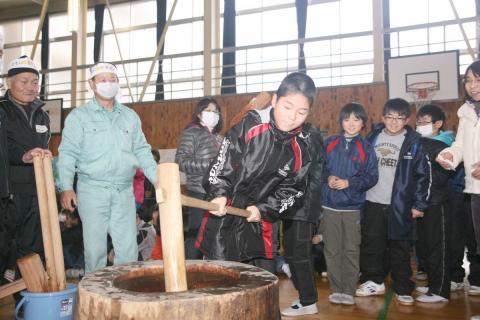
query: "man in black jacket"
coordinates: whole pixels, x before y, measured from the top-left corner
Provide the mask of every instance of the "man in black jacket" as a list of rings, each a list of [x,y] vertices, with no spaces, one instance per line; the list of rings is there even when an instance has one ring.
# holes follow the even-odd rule
[[[18,258],[32,252],[43,253],[43,247],[38,205],[35,182],[34,170],[31,164],[34,154],[51,156],[48,146],[50,135],[48,114],[41,109],[44,103],[37,99],[39,88],[39,74],[32,60],[25,56],[12,61],[9,65],[7,83],[9,89],[0,101],[0,108],[5,113],[9,164],[9,187],[14,206],[15,222],[15,245],[16,251],[13,257]]]
[[[12,237],[12,222],[9,208],[10,192],[8,182],[8,156],[7,149],[6,126],[6,116],[2,109],[0,109],[0,274],[3,279],[3,275],[8,263],[8,254]],[[0,280],[0,284],[4,281]]]

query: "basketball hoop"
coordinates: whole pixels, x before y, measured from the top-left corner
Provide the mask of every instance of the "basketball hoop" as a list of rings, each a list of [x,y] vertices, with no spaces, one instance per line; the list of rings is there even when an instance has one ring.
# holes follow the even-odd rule
[[[407,85],[407,92],[410,94],[414,101],[417,111],[426,104],[430,103],[435,93],[439,89],[438,82],[430,81],[424,82],[418,82],[412,83]]]

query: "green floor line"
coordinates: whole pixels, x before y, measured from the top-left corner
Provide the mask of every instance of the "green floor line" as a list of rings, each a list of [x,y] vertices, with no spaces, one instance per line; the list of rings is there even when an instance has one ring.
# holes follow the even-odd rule
[[[390,305],[392,300],[393,294],[393,289],[390,287],[385,295],[384,302],[383,306],[378,315],[377,320],[385,320],[387,317],[389,305]]]

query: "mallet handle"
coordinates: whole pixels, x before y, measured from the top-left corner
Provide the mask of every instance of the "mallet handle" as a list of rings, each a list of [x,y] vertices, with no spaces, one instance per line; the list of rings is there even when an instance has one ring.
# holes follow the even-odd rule
[[[182,205],[192,207],[198,208],[211,211],[215,211],[219,209],[217,204],[191,197],[183,195],[181,195],[181,199]],[[248,218],[251,214],[248,210],[231,207],[227,206],[226,208],[226,212],[232,215]]]

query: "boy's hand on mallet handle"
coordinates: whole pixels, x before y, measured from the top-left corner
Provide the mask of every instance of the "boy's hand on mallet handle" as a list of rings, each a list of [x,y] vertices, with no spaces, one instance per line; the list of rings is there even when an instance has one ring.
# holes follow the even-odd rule
[[[439,153],[436,159],[436,160],[444,169],[449,170],[453,170],[453,155],[449,152],[442,152],[440,153]]]
[[[220,208],[216,211],[210,211],[211,214],[218,216],[224,216],[226,213],[226,208],[227,198],[225,197],[218,197],[211,200],[211,203],[217,204],[219,207]]]
[[[414,219],[423,217],[424,216],[424,212],[418,210],[414,208],[411,209],[412,214],[412,218]]]
[[[261,215],[259,209],[255,206],[249,206],[245,209],[251,213],[249,217],[247,219],[248,222],[259,222],[261,219]]]

